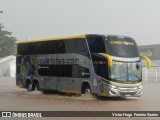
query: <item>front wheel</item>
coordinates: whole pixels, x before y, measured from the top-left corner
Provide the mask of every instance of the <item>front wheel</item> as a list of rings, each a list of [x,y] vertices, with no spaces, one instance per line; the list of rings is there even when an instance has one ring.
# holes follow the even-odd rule
[[[82,94],[89,95],[91,95],[91,89],[89,84],[83,84],[82,87]]]
[[[91,90],[89,86],[87,87],[86,88],[84,94],[89,95],[91,95]]]

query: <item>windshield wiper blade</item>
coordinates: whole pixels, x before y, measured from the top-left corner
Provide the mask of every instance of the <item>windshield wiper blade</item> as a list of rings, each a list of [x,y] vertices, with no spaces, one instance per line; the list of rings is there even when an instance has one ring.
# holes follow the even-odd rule
[[[132,75],[138,78],[138,79],[142,79],[136,75]]]
[[[128,77],[126,76],[117,76],[119,77],[115,77],[115,79],[124,77]]]

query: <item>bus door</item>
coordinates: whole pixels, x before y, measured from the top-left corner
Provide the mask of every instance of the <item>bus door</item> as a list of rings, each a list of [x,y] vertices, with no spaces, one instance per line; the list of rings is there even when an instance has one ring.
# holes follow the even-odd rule
[[[109,77],[109,71],[108,64],[108,60],[102,56],[101,56],[97,54],[92,54],[92,60],[94,68],[95,73],[96,75],[101,77],[102,78],[106,79],[106,81]],[[102,89],[101,90],[101,85],[103,85],[102,82],[98,81],[96,82],[99,84],[97,84],[100,88],[100,89],[97,90],[98,94],[100,94],[104,92],[104,89]],[[104,88],[104,86],[102,86],[102,88]],[[98,78],[99,80],[99,77]]]
[[[99,76],[103,78],[108,79],[108,64],[106,63],[108,63],[107,59],[102,56],[101,56],[97,54],[92,54],[92,60],[94,68],[95,73]]]

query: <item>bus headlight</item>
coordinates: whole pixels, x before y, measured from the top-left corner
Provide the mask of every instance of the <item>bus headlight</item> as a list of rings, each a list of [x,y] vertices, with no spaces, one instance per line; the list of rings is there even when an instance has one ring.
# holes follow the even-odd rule
[[[114,85],[109,85],[111,88],[116,89],[118,87]]]
[[[142,85],[141,85],[137,87],[138,89],[142,89]]]

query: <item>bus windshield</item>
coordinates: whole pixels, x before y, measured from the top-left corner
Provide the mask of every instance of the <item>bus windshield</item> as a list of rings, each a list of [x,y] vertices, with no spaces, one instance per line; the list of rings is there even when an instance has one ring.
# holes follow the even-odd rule
[[[111,80],[119,81],[124,82],[130,82],[141,81],[142,77],[141,70],[141,62],[127,63],[121,62],[117,62],[113,61],[113,65],[110,70],[110,76]]]

